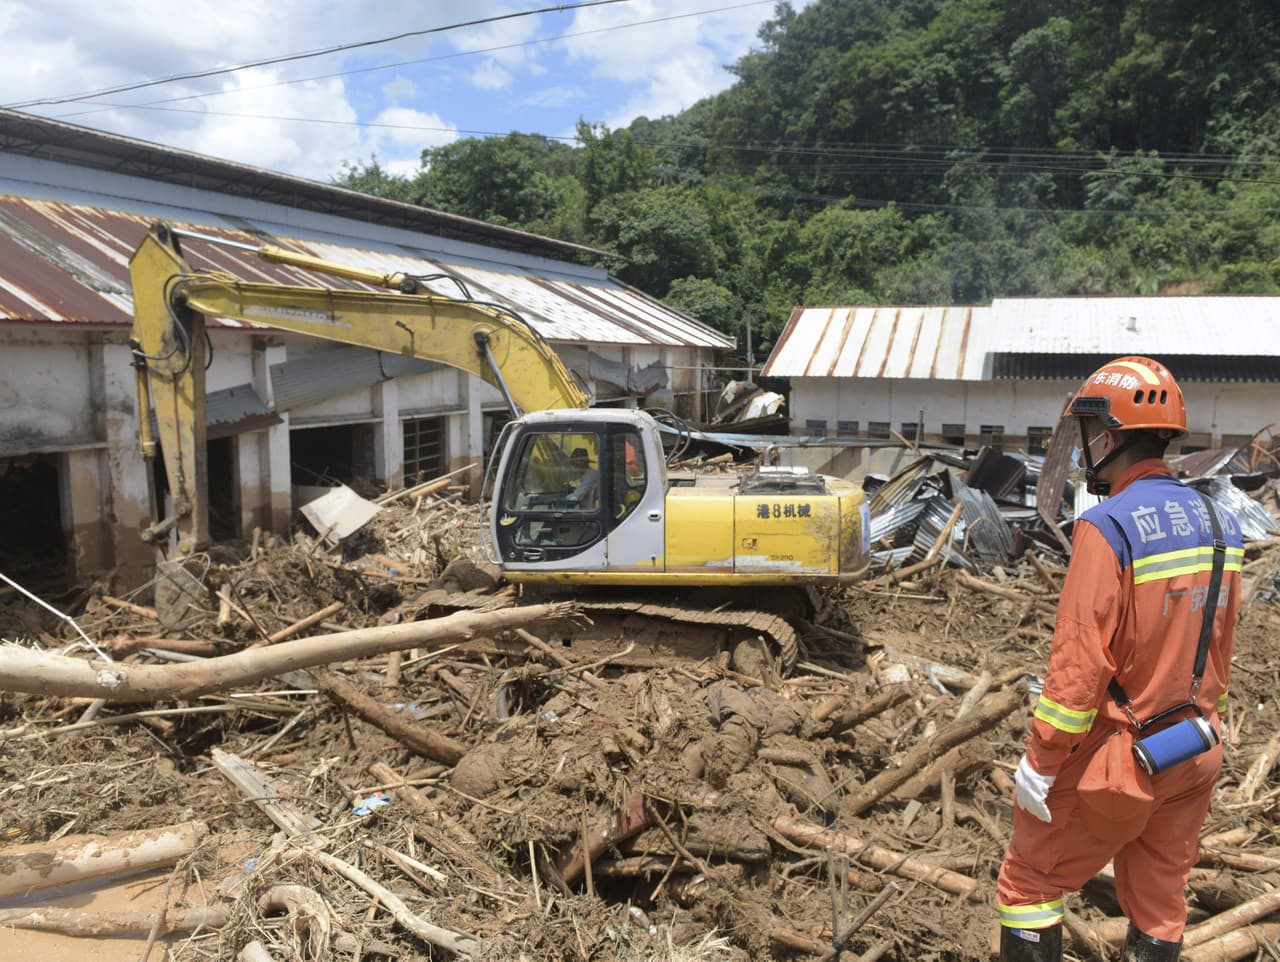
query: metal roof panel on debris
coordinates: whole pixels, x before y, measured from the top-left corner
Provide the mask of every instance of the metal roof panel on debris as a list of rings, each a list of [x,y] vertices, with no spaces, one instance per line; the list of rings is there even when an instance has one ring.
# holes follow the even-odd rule
[[[348,264],[421,275],[452,275],[462,279],[476,299],[495,301],[521,314],[541,334],[551,340],[724,349],[734,346],[733,339],[601,274],[599,283],[589,283],[578,269],[559,277],[554,269],[541,272],[514,265],[509,272],[481,266],[466,258],[447,259],[395,244],[354,246],[274,235],[263,225],[242,222],[231,228],[221,216],[209,213],[207,222],[175,225],[245,243],[266,242]],[[0,196],[0,320],[128,325],[132,320],[127,260],[144,235],[151,218],[136,213],[16,196]],[[187,239],[182,248],[194,268],[222,271],[246,280],[340,288],[363,288],[362,284],[261,261],[249,253]],[[460,296],[459,286],[446,278],[429,281],[431,289],[448,296]],[[211,327],[244,327],[238,322],[212,320]]]
[[[762,372],[766,376],[793,377],[847,377],[981,380],[986,348],[980,341],[990,323],[990,307],[853,306],[849,307],[801,307],[794,310]]]

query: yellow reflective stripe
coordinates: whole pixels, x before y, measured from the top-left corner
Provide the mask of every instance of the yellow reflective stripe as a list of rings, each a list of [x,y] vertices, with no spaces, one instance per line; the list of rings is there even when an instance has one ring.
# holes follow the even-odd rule
[[[1031,905],[1013,906],[997,904],[1001,925],[1005,927],[1037,929],[1057,924],[1063,920],[1064,915],[1062,899]]]
[[[1228,693],[1225,691],[1218,697],[1216,709],[1219,714],[1224,713],[1226,710],[1228,702]]]
[[[1211,557],[1213,552],[1212,546],[1204,545],[1196,547],[1188,548],[1154,554],[1135,560],[1133,564],[1135,568],[1139,568],[1170,559],[1187,558],[1199,555],[1207,555]],[[1227,547],[1226,552],[1227,561],[1233,558],[1243,558],[1243,548]]]
[[[1181,575],[1212,571],[1213,565],[1213,547],[1199,547],[1156,554],[1133,561],[1134,585],[1156,580],[1163,580]],[[1224,571],[1242,571],[1243,548],[1227,548],[1224,564]]]
[[[1159,381],[1156,375],[1147,367],[1136,362],[1124,361],[1116,361],[1107,366],[1124,367],[1138,374],[1146,384],[1154,386],[1159,385]]]
[[[1079,734],[1090,730],[1097,713],[1096,709],[1081,711],[1071,709],[1052,701],[1041,694],[1033,716],[1066,733]]]

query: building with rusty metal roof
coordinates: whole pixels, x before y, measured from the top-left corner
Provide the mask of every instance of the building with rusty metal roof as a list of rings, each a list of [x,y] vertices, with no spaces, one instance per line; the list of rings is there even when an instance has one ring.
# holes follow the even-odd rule
[[[1070,395],[1086,376],[1112,357],[1143,353],[1165,362],[1184,388],[1191,434],[1183,450],[1241,444],[1280,414],[1280,296],[1138,297],[1001,298],[984,307],[861,306],[795,308],[764,367],[763,375],[790,379],[793,433],[824,437],[907,438],[967,445],[982,444],[1042,454]]]
[[[597,265],[606,254],[557,240],[257,168],[33,116],[0,110],[0,395],[0,512],[16,510],[37,542],[63,538],[75,572],[83,575],[123,563],[134,569],[150,561],[136,535],[150,520],[147,478],[137,454],[137,416],[127,340],[132,308],[127,261],[150,223],[159,220],[209,235],[251,244],[268,243],[347,264],[421,276],[434,292],[455,297],[462,283],[473,297],[512,309],[553,345],[599,403],[633,406],[648,400],[700,418],[704,373],[734,340],[612,278]],[[294,482],[370,476],[392,484],[478,462],[505,410],[500,394],[484,382],[443,366],[211,318],[208,325],[214,358],[208,372],[211,491],[222,536],[246,535],[254,528],[288,530]],[[246,252],[189,240],[183,250],[195,268],[219,270],[244,279],[343,287],[362,285],[263,262]]]

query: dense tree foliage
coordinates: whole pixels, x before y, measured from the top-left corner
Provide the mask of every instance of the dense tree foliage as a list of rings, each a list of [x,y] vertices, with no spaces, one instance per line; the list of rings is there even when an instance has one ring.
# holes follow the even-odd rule
[[[774,335],[797,303],[981,303],[999,295],[1192,292],[1275,293],[1280,285],[1280,20],[1269,0],[1072,0],[820,0],[798,13],[783,2],[760,31],[759,46],[735,65],[736,84],[675,117],[638,119],[623,130],[581,122],[575,146],[528,134],[465,140],[423,152],[421,173],[409,179],[390,175],[374,161],[344,169],[342,185],[555,236],[618,254],[605,262],[619,277],[740,338],[749,317],[760,341]]]

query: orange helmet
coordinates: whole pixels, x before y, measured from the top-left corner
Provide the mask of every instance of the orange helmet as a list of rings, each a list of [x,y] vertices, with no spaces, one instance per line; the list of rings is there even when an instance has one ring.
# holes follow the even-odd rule
[[[1064,417],[1098,417],[1107,428],[1118,430],[1148,430],[1170,438],[1188,434],[1183,394],[1168,369],[1158,362],[1142,356],[1127,356],[1108,362],[1087,378],[1068,404]]]

